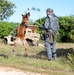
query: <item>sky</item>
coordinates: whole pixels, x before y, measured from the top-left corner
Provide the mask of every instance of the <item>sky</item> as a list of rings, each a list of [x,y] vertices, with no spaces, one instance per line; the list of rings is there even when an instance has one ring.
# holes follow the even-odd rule
[[[74,14],[74,0],[7,0],[15,4],[16,6],[15,10],[14,8],[15,12],[14,13],[7,21],[13,22],[17,22],[21,23],[22,18],[21,14],[25,14],[25,10],[26,11],[28,12],[27,8],[29,8],[30,9],[29,13],[30,11],[30,19],[34,21],[38,19],[46,16],[46,9],[48,8],[52,8],[53,9],[55,14],[58,16],[67,16],[73,14]],[[35,11],[31,10],[33,7],[40,9],[40,11]]]

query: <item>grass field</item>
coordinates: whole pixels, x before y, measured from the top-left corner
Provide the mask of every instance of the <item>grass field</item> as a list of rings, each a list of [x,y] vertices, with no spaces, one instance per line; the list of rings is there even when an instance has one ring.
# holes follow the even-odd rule
[[[25,57],[24,55],[25,51],[23,46],[18,46],[16,47],[16,51],[14,52],[12,52],[13,46],[7,45],[3,45],[1,42],[0,44],[0,66],[12,67],[17,68],[18,68],[24,71],[29,70],[27,71],[42,73],[48,75],[74,75],[74,64],[73,62],[74,58],[74,44],[72,43],[66,43],[68,44],[64,43],[57,43],[56,47],[57,51],[57,53],[58,57],[56,61],[49,61],[47,60],[46,51],[45,51],[43,46],[40,46],[36,47],[38,46],[33,46],[29,47],[28,55],[29,53],[28,57]],[[70,53],[70,55],[73,55],[72,57],[70,56],[68,58],[68,53]]]

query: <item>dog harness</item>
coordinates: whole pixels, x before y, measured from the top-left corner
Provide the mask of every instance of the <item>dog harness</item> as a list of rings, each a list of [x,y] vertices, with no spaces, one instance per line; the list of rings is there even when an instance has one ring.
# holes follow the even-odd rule
[[[28,27],[23,21],[20,25],[25,27],[26,29]]]

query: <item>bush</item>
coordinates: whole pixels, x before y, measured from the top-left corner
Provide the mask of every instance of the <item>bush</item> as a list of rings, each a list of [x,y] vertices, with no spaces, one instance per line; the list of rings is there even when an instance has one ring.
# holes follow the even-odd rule
[[[0,22],[0,37],[3,38],[5,36],[9,35],[11,31],[12,31],[16,28],[19,23],[14,23],[10,22],[12,23],[8,22]]]
[[[73,64],[74,64],[74,55],[69,53],[68,52],[67,58],[68,56],[69,61]]]

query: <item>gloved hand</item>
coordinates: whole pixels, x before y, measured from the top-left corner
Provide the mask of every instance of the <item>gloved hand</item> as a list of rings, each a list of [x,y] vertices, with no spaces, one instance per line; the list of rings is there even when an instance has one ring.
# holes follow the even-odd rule
[[[39,29],[45,30],[46,29],[42,26],[39,26]]]
[[[42,26],[39,26],[39,29],[42,29]]]

